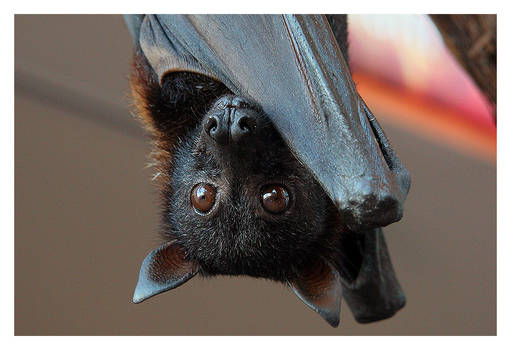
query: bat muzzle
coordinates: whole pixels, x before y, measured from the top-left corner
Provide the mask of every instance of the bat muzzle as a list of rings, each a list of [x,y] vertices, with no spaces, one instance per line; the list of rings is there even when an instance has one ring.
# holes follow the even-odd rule
[[[224,146],[231,143],[236,144],[247,137],[255,134],[258,130],[259,118],[256,109],[247,101],[238,96],[224,96],[216,101],[212,108],[205,117],[203,125],[204,131],[213,141],[220,145]]]

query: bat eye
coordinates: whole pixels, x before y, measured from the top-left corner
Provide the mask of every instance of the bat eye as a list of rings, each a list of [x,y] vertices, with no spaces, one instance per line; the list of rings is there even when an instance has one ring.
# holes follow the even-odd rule
[[[289,204],[289,195],[287,190],[283,186],[277,185],[270,185],[263,187],[261,197],[262,204],[265,210],[271,213],[276,214],[281,213],[286,210]]]
[[[216,192],[215,188],[208,184],[204,184],[202,183],[197,185],[192,189],[191,198],[191,202],[194,208],[200,212],[205,213],[209,211],[213,206],[215,202]]]

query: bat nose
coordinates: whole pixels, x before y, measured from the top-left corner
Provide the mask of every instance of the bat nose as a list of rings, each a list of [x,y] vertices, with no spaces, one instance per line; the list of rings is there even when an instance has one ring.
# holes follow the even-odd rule
[[[220,145],[226,145],[230,141],[233,143],[238,143],[247,136],[255,133],[258,127],[258,114],[255,108],[249,102],[238,96],[225,96],[216,101],[206,118],[204,124],[204,130],[208,136]]]

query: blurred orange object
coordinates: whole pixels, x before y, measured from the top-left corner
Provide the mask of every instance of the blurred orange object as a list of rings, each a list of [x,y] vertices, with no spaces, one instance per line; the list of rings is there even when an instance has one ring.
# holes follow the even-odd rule
[[[361,95],[379,118],[465,152],[492,161],[496,159],[496,127],[493,120],[491,105],[445,46],[437,29],[427,15],[349,15],[349,24],[350,64],[352,68],[354,80]]]

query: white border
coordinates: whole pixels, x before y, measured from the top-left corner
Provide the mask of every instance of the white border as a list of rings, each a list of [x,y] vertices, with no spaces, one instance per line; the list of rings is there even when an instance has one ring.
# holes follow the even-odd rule
[[[509,255],[507,251],[510,241],[505,218],[511,191],[511,178],[509,162],[511,151],[506,133],[509,129],[509,107],[504,77],[509,77],[509,45],[504,38],[509,31],[509,18],[501,1],[466,1],[460,2],[434,1],[421,2],[401,1],[353,1],[349,3],[317,0],[306,2],[285,1],[281,2],[261,0],[249,4],[238,1],[218,1],[186,3],[166,0],[149,2],[131,1],[114,2],[102,1],[73,2],[69,1],[29,1],[3,2],[1,11],[3,40],[2,71],[3,91],[2,96],[5,115],[2,119],[1,137],[3,166],[1,186],[3,230],[6,241],[1,255],[4,279],[0,294],[3,302],[1,321],[2,345],[6,348],[36,348],[69,349],[69,346],[89,349],[98,345],[110,348],[121,347],[128,349],[147,349],[153,346],[174,348],[199,346],[204,349],[218,347],[227,348],[260,349],[264,346],[279,347],[289,347],[291,342],[293,348],[343,347],[404,348],[453,348],[463,346],[463,349],[479,348],[484,345],[501,348],[509,336],[509,302],[507,298],[509,291]],[[192,339],[185,337],[145,337],[141,338],[127,337],[13,337],[14,331],[14,254],[14,116],[14,63],[13,59],[14,37],[14,13],[144,13],[148,12],[186,13],[399,13],[498,13],[498,159],[498,184],[498,296],[498,337],[420,337],[372,337],[368,338],[352,337],[298,337],[289,338],[261,337],[197,337]]]

